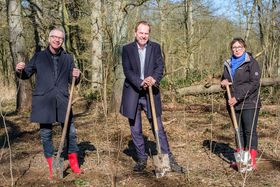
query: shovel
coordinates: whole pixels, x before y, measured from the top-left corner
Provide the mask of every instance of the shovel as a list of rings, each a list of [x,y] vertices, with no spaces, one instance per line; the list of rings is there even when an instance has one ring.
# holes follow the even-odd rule
[[[157,151],[157,155],[152,156],[154,164],[155,170],[156,178],[159,178],[164,176],[166,172],[171,170],[170,165],[169,158],[168,154],[163,154],[161,153],[161,149],[159,137],[158,131],[159,133],[158,126],[156,115],[154,100],[152,88],[152,86],[149,86],[149,95],[151,107],[153,124],[154,125],[154,129],[156,141]]]
[[[54,160],[52,165],[53,169],[53,175],[56,176],[61,179],[63,178],[64,166],[64,158],[61,158],[62,148],[63,150],[66,135],[68,127],[70,113],[71,109],[73,93],[74,88],[75,84],[75,80],[76,80],[74,76],[73,75],[71,86],[70,94],[68,102],[67,110],[65,119],[64,124],[62,135],[58,151],[56,156]]]
[[[251,164],[250,166],[251,161],[251,157],[249,152],[244,150],[243,149],[241,145],[241,140],[239,132],[239,129],[236,117],[235,111],[233,106],[230,106],[231,116],[237,139],[237,145],[240,151],[239,152],[235,152],[234,155],[238,168],[238,170],[242,173],[246,172],[247,171],[251,171],[252,169]],[[229,85],[226,85],[226,87],[228,98],[231,98],[231,95]]]

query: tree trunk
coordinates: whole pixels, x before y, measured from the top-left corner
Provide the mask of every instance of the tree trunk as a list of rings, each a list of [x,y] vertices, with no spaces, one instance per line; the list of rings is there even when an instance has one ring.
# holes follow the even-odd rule
[[[272,32],[272,38],[274,49],[272,50],[273,52],[273,60],[275,65],[276,75],[279,76],[280,76],[280,54],[279,37],[279,32]],[[278,4],[277,0],[272,0],[272,28],[277,28],[277,24],[278,25],[280,24],[279,15],[279,2]],[[278,10],[277,8],[278,6]]]
[[[7,14],[8,13],[7,17],[9,26],[9,41],[12,58],[13,68],[15,68],[16,63],[21,62],[27,62],[27,55],[25,49],[25,41],[23,35],[23,27],[21,17],[21,7],[17,0],[9,0],[10,1],[7,1],[8,10]],[[25,81],[19,80],[15,77],[17,87],[18,93],[17,91],[16,108],[19,113],[20,113],[29,111],[31,106],[31,98],[32,92],[31,81]]]
[[[122,55],[122,46],[117,46],[116,49],[118,49],[116,56],[116,58],[115,58],[117,61],[116,67],[114,72],[115,76],[115,82],[114,80],[113,90],[112,94],[113,94],[112,98],[111,107],[111,112],[118,112],[120,108],[122,93],[122,91],[124,79],[125,78],[123,73],[122,62],[121,53]]]
[[[31,7],[31,12],[30,19],[32,20],[32,24],[34,32],[34,36],[35,46],[36,44],[35,52],[38,52],[42,50],[42,43],[40,38],[39,29],[39,23],[40,25],[37,15],[40,14],[38,9],[38,5],[37,4],[33,4]]]
[[[61,11],[62,21],[62,25],[64,29],[65,33],[65,37],[64,41],[65,49],[67,52],[71,51],[70,34],[69,21],[70,23],[69,18],[69,16],[67,11],[66,4],[65,0],[61,0]]]
[[[265,21],[263,20],[265,19],[263,14],[264,10],[263,9],[263,5],[261,0],[257,0],[258,19],[259,31],[259,37],[261,45],[262,50],[264,51],[263,60],[262,59],[263,65],[263,69],[264,69],[263,73],[263,77],[271,77],[271,72],[270,63],[268,59],[268,49],[266,45],[267,44],[266,35],[267,37],[266,29],[264,29],[269,27],[269,25],[266,25]]]
[[[92,80],[92,86],[93,92],[96,92],[100,90],[102,82],[103,69],[102,66],[102,22],[101,17],[102,19],[102,14],[101,10],[102,4],[101,0],[92,0],[91,3],[92,8],[91,17],[92,27],[91,25],[92,37],[92,60],[91,58],[92,64]]]
[[[256,8],[257,4],[257,0],[254,0],[254,1],[251,12],[248,19],[246,31],[244,39],[246,42],[248,38],[251,30],[254,18]]]
[[[161,0],[158,2],[160,14],[160,44],[162,48],[162,51],[164,55],[164,58],[167,53],[166,46],[167,33],[166,35],[167,29],[167,24],[168,12],[167,10],[168,4],[167,0]]]
[[[272,77],[277,76],[279,76],[278,67],[278,63],[280,59],[279,50],[280,50],[279,39],[279,33],[275,32],[275,28],[277,28],[277,20],[279,23],[279,14],[279,10],[277,10],[277,5],[279,6],[279,2],[278,5],[276,1],[277,0],[272,0],[272,4],[271,9],[269,12],[270,21],[269,22],[268,39],[268,45],[269,51],[268,49],[269,59],[270,65],[272,73]]]
[[[123,13],[122,7],[123,5],[121,1],[115,1],[113,4],[113,10],[114,14],[113,17],[113,21],[112,46],[113,61],[114,67],[114,79],[111,104],[110,112],[118,112],[120,107],[121,102],[122,90],[124,79],[121,57],[121,43],[123,43],[127,37],[127,15],[124,11]]]
[[[2,67],[1,72],[3,80],[3,84],[4,86],[7,85],[9,86],[9,69],[7,57],[6,53],[6,49],[4,45],[4,41],[2,40],[1,39],[0,48],[0,59]]]
[[[192,10],[193,12],[192,4],[192,0],[184,0],[185,12],[185,20],[186,38],[186,43],[187,51],[188,59],[187,57],[188,63],[188,67],[191,71],[194,67],[194,55],[192,50],[193,44],[194,29],[193,26],[193,15]]]

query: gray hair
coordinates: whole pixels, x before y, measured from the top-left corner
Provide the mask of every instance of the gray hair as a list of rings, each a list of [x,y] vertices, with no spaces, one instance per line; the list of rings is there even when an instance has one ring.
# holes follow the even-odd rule
[[[65,32],[63,28],[59,27],[56,27],[52,29],[49,33],[49,37],[52,36],[53,32],[55,31],[59,31],[63,33],[63,38],[65,38]]]

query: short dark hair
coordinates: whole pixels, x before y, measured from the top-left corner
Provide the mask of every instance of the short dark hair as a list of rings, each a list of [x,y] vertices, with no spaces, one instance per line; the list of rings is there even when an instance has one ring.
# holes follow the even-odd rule
[[[232,45],[236,42],[238,42],[243,45],[244,48],[248,47],[247,46],[244,40],[240,37],[236,37],[235,39],[234,37],[230,43],[230,49],[232,49]]]
[[[138,26],[141,24],[145,25],[149,27],[149,32],[151,32],[151,25],[146,21],[142,20],[142,21],[137,22],[135,28],[135,32],[137,32]]]

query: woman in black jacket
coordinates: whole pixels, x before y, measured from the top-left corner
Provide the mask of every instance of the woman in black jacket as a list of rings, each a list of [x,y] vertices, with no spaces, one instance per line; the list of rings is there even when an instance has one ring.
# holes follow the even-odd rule
[[[245,41],[241,38],[235,38],[230,42],[230,46],[232,55],[230,59],[224,62],[224,70],[221,81],[221,86],[224,87],[227,85],[231,85],[231,92],[232,97],[227,99],[227,106],[234,106],[235,112],[239,127],[239,132],[241,140],[241,145],[242,149],[250,151],[253,169],[256,169],[256,161],[258,141],[258,136],[256,131],[259,111],[261,104],[259,95],[261,72],[257,61],[250,54],[246,52],[246,45]],[[241,151],[237,147],[236,152]]]

